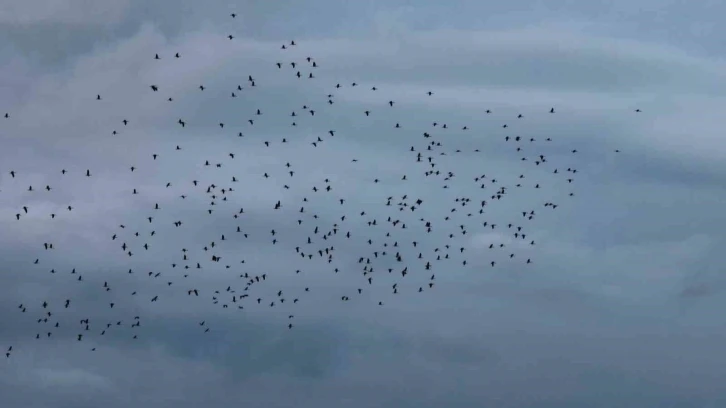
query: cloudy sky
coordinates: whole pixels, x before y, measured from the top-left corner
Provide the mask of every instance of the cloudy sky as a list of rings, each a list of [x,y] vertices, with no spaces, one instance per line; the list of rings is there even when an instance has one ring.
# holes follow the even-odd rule
[[[2,407],[189,407],[230,404],[258,407],[725,407],[726,278],[723,269],[726,144],[721,130],[726,103],[725,33],[717,21],[726,5],[715,1],[453,1],[139,1],[42,0],[0,3],[0,115],[0,168],[0,350],[13,349],[0,363]],[[242,310],[229,300],[228,286],[242,294],[245,274],[268,276],[263,284],[252,284]],[[387,230],[401,245],[384,259],[373,259],[372,246],[382,247]],[[472,178],[483,174],[510,189],[500,201],[489,199],[498,187],[492,181],[483,191]],[[435,161],[442,174],[428,176],[410,146]],[[366,283],[359,257],[371,258],[373,284]],[[448,244],[452,258],[435,263],[432,250]],[[516,241],[506,224],[522,225],[529,239]],[[408,260],[410,275],[401,278],[395,251]],[[316,251],[335,246],[331,264]],[[434,263],[433,272],[424,270],[418,251]],[[408,231],[390,226],[388,216],[408,224]],[[297,245],[317,256],[304,260],[294,251]],[[506,135],[525,138],[520,153]],[[192,268],[183,271],[182,248],[187,249]],[[280,289],[288,302],[268,307]],[[423,199],[415,212],[396,208]],[[421,228],[420,218],[433,222],[432,234]],[[425,144],[433,139],[442,144],[427,152]],[[280,45],[294,39],[298,45],[281,51]],[[548,158],[540,167],[533,164],[540,153]],[[520,212],[533,210],[537,215],[528,221]],[[337,235],[321,239],[337,223]],[[295,78],[297,69],[316,78]],[[204,191],[213,182],[216,199]],[[480,200],[492,201],[478,214]],[[134,256],[119,248],[126,242]]]

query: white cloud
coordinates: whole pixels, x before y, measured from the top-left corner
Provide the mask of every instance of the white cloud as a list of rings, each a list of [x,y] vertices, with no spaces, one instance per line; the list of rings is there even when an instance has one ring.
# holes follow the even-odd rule
[[[11,24],[63,23],[68,24],[81,24],[100,25],[118,23],[124,16],[130,3],[128,0],[116,0],[109,2],[99,2],[92,0],[38,0],[31,3],[19,1],[4,2],[0,7],[0,23]]]

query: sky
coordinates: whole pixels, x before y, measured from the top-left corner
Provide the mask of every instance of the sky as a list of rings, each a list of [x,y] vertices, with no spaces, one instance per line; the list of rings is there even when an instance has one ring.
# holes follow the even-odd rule
[[[13,349],[0,363],[0,390],[4,407],[194,407],[202,404],[277,407],[720,407],[725,406],[726,283],[723,266],[726,148],[721,130],[726,101],[725,32],[717,19],[726,13],[726,4],[714,1],[449,1],[234,1],[40,0],[0,4],[0,116],[0,168],[0,350]],[[403,278],[396,260],[372,258],[370,239],[380,246],[389,230],[411,272]],[[228,286],[242,294],[245,274],[267,278],[252,285],[243,310],[229,300]],[[498,188],[492,180],[483,191],[472,179],[483,174],[510,188],[501,201],[489,198]],[[301,259],[294,248],[333,248],[334,258]],[[441,174],[426,176],[416,154],[433,158]],[[364,281],[360,257],[371,258],[373,284]],[[429,254],[451,244],[450,259],[436,263]],[[516,240],[506,226],[524,226],[528,240]],[[420,251],[436,265],[428,272],[416,257]],[[188,249],[191,269],[182,271],[182,248]],[[388,216],[408,224],[406,231],[385,222]],[[289,301],[268,308],[281,289]],[[504,137],[522,136],[522,153]],[[419,219],[431,220],[434,232],[427,234]],[[442,143],[429,151],[424,147],[431,139]],[[214,182],[215,199],[203,190]],[[102,338],[98,331],[119,320]],[[90,319],[91,330],[84,331],[81,319]],[[37,322],[50,309],[50,323]],[[295,78],[296,69],[315,78]],[[336,224],[337,235],[321,239]],[[540,153],[548,162],[532,166]],[[531,221],[520,211],[536,211]],[[127,242],[133,257],[119,248]],[[479,215],[480,200],[490,201]]]

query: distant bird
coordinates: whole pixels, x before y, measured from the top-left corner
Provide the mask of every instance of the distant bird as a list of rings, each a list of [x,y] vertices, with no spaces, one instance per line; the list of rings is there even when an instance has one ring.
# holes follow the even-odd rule
[[[368,307],[367,299],[383,307],[387,289],[398,297],[427,296],[435,285],[435,273],[483,265],[468,256],[473,252],[463,241],[471,235],[506,224],[484,252],[472,256],[492,255],[482,263],[503,270],[533,263],[527,250],[536,244],[528,229],[539,215],[534,208],[557,209],[558,191],[573,197],[577,191],[576,171],[546,152],[578,151],[564,139],[559,144],[546,135],[539,138],[512,133],[506,122],[493,123],[506,130],[479,145],[476,137],[463,143],[458,137],[470,134],[469,123],[449,125],[434,111],[404,118],[396,116],[406,101],[394,102],[393,91],[351,78],[335,85],[336,92],[363,92],[367,87],[382,98],[360,108],[365,117],[357,115],[344,118],[331,88],[326,95],[306,94],[314,91],[302,78],[328,81],[326,70],[313,70],[318,65],[312,55],[297,55],[295,40],[273,43],[271,52],[279,45],[287,57],[276,56],[277,71],[268,66],[265,79],[258,83],[248,72],[247,86],[229,81],[227,90],[214,87],[199,95],[191,82],[187,91],[197,105],[211,107],[212,97],[244,104],[243,110],[195,109],[175,123],[154,121],[153,125],[176,140],[167,143],[143,131],[150,119],[144,116],[137,127],[133,116],[131,121],[122,117],[149,112],[120,108],[116,116],[105,119],[107,112],[94,116],[109,127],[101,130],[125,136],[116,138],[108,148],[121,149],[96,155],[84,165],[78,150],[71,140],[72,165],[88,167],[84,176],[91,177],[90,161],[104,161],[105,170],[86,180],[72,168],[59,180],[51,176],[10,171],[11,179],[0,180],[1,192],[7,198],[6,220],[15,216],[17,231],[50,231],[65,226],[79,228],[83,225],[68,224],[94,218],[98,210],[108,209],[106,231],[98,237],[111,240],[111,253],[98,253],[109,260],[122,249],[122,258],[133,257],[135,266],[122,274],[145,288],[144,300],[156,308],[177,290],[193,299],[185,307],[200,307],[198,313],[207,314],[208,307],[248,311],[255,307],[288,315],[288,330],[293,324],[293,308],[315,299],[306,280],[322,280],[327,274],[356,273],[366,281],[354,290],[335,294],[343,303],[337,307]],[[40,324],[49,323],[57,328],[69,317],[81,326],[77,339],[96,344],[116,334],[138,340],[144,332],[138,329],[142,320],[138,315],[129,323],[110,314],[123,311],[129,292],[132,297],[142,293],[114,285],[117,279],[96,286],[91,279],[82,302],[52,295],[26,312],[24,303],[17,310]],[[350,129],[364,130],[373,138],[394,127],[406,151],[392,144],[390,163],[385,157],[367,164],[364,157],[339,150]],[[286,78],[306,100],[301,109],[285,107],[285,99],[269,103],[255,98],[254,92],[266,90],[272,75],[282,76],[268,91],[274,92]],[[42,266],[38,254],[25,260],[29,265],[35,256],[33,276],[49,272],[59,288],[68,273],[74,281],[89,281],[73,268],[70,273],[61,268],[57,257],[45,257]],[[82,242],[61,235],[60,255],[53,245],[58,244],[58,234],[33,242],[34,249],[69,260],[68,246],[79,245],[82,251],[85,238],[96,239],[96,233],[78,235]],[[490,157],[472,157],[487,147],[510,166],[484,166],[497,174],[469,174],[474,162],[486,163]],[[184,233],[186,248],[174,246],[179,233],[202,210],[208,217],[203,228]],[[54,226],[42,225],[56,204],[74,210],[68,202],[77,200],[84,203],[72,213],[59,212]],[[274,135],[289,113],[304,131]],[[502,213],[492,207],[514,208],[524,206],[514,220],[498,219]],[[149,86],[153,92],[167,91],[167,82],[120,84],[127,87]],[[535,194],[511,194],[513,188],[547,193],[548,201],[542,204]],[[255,139],[254,133],[243,135],[240,126],[253,126],[271,136]],[[36,339],[58,339],[56,331],[35,330]],[[55,303],[49,299],[65,299],[63,314],[55,315]],[[370,116],[371,110],[384,103],[396,108]],[[287,286],[285,273],[293,273],[300,285]],[[297,261],[285,260],[283,251],[294,248]],[[209,333],[212,325],[200,318],[200,332]],[[213,275],[207,286],[195,290],[195,283]],[[420,125],[428,130],[417,136],[406,134]],[[358,259],[358,267],[346,267],[350,254]],[[226,131],[246,140],[224,141]],[[93,318],[72,317],[92,308]],[[176,156],[157,160],[169,148]],[[431,278],[422,282],[415,277],[422,271]],[[132,217],[120,225],[111,218]],[[539,169],[556,177],[550,180],[539,174]],[[138,209],[117,214],[115,208]],[[276,217],[265,217],[264,212],[273,209]],[[125,128],[117,133],[119,116]],[[467,134],[451,134],[457,127]],[[39,182],[48,193],[37,192]],[[42,202],[31,194],[44,194]],[[337,125],[325,125],[331,117]],[[122,265],[123,260],[112,260],[114,265]],[[435,92],[419,90],[432,97]],[[538,143],[549,142],[544,150]]]

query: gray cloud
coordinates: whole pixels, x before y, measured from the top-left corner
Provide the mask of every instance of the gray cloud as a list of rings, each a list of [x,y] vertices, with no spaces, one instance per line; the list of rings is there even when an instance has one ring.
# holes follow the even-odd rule
[[[1,9],[0,75],[0,127],[0,258],[2,262],[0,348],[14,347],[0,371],[0,394],[8,407],[183,406],[243,404],[250,406],[425,406],[572,407],[723,406],[723,281],[720,270],[724,166],[719,122],[725,83],[720,55],[703,55],[712,47],[690,24],[694,19],[708,23],[721,7],[615,2],[605,14],[598,3],[518,2],[486,6],[463,0],[456,9],[432,3],[411,8],[400,2],[246,4],[128,1],[96,9],[78,1],[31,10],[21,5]],[[403,279],[402,265],[389,256],[373,257],[368,238],[380,244],[385,229],[411,272]],[[308,55],[316,59],[315,79],[296,79],[292,68],[276,69],[274,62],[303,61]],[[411,145],[454,178],[424,176]],[[502,200],[491,199],[496,185],[472,181],[481,174],[511,188]],[[429,253],[450,243],[450,258],[423,269]],[[415,212],[395,208],[403,195],[424,201]],[[444,146],[429,152],[421,148],[425,131]],[[371,257],[372,285],[363,276],[359,257]],[[504,142],[505,135],[524,137],[520,153]],[[507,224],[524,227],[528,239],[514,239]],[[244,274],[267,276],[246,290]],[[388,228],[387,217],[407,223],[407,230]],[[657,30],[667,26],[683,34],[678,39]],[[182,248],[188,249],[191,269],[183,269]],[[317,252],[334,246],[332,263]],[[287,302],[268,307],[281,289]],[[299,46],[280,51],[280,44],[294,38]],[[655,16],[634,13],[649,7],[662,10]],[[433,233],[426,233],[419,218],[432,221]],[[217,184],[216,199],[204,193],[211,183]],[[549,159],[540,166],[531,163],[541,153]],[[295,247],[314,257],[303,261]],[[472,197],[467,207],[454,199]],[[490,202],[480,216],[480,199]],[[520,211],[536,211],[530,221]]]

